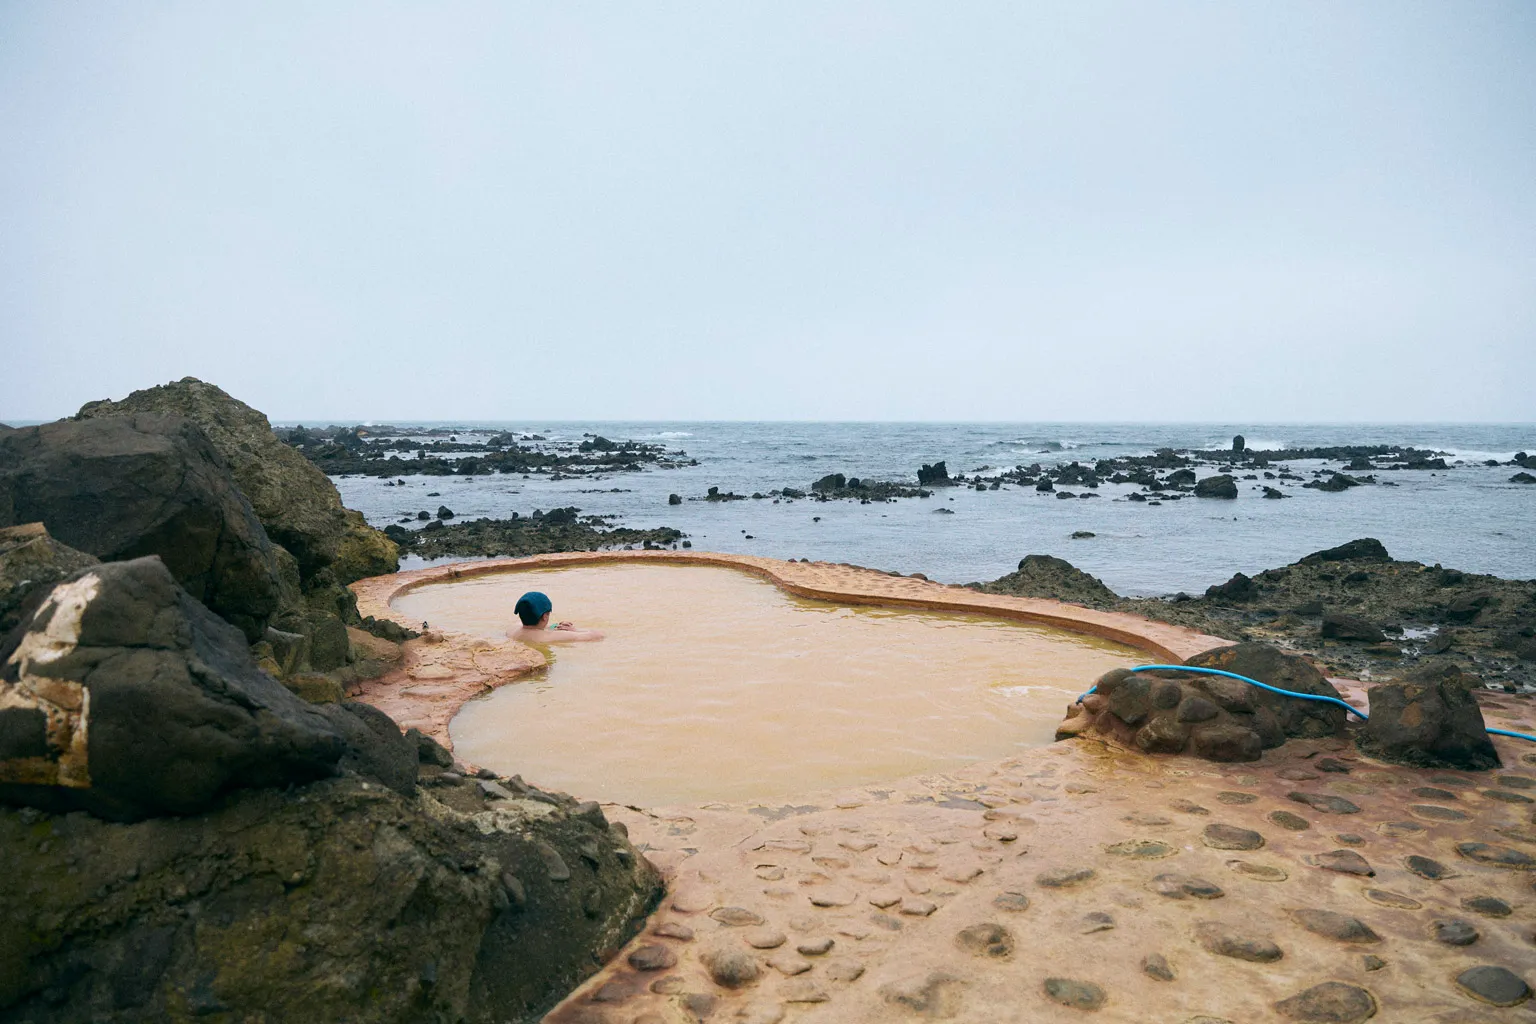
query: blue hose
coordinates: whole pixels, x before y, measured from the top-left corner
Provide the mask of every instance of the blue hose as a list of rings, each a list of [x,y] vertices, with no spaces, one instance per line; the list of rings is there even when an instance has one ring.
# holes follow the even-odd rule
[[[1170,671],[1220,676],[1238,680],[1279,695],[1337,705],[1364,721],[1368,721],[1368,715],[1338,698],[1322,695],[1309,694],[1285,690],[1239,674],[1223,670],[1191,666],[1150,664],[1130,668],[1130,672]],[[1487,728],[1485,732],[1535,742],[1536,736],[1501,729]],[[1077,697],[1077,704],[1097,689],[1096,685]]]

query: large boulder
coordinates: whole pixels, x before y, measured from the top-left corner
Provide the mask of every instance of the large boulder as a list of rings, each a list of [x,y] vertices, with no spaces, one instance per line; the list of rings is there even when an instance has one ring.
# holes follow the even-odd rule
[[[1195,487],[1195,496],[1200,497],[1227,499],[1237,499],[1238,491],[1234,478],[1228,474],[1221,474],[1199,480]]]
[[[182,417],[155,413],[140,414],[80,421],[62,421],[0,434],[0,527],[41,521],[60,542],[107,561],[158,555],[178,582],[203,603],[236,626],[252,641],[259,639],[283,597],[278,555],[222,458],[199,427]]]
[[[1040,554],[1029,554],[1020,561],[1015,572],[983,585],[981,589],[986,592],[1057,600],[1082,604],[1092,607],[1106,607],[1118,600],[1117,595],[1098,579],[1058,557]]]
[[[0,528],[0,638],[16,626],[30,596],[59,582],[79,570],[98,563],[95,557],[62,544],[50,537],[43,523],[31,523],[18,526]]]
[[[1340,706],[1275,694],[1230,677],[1178,672],[1135,673],[1119,668],[1099,678],[1095,692],[1069,711],[1067,721],[1058,729],[1058,739],[1094,732],[1150,753],[1189,753],[1209,760],[1226,762],[1258,760],[1264,749],[1280,746],[1289,738],[1333,736],[1343,731],[1346,712]],[[1339,693],[1311,663],[1265,644],[1245,643],[1208,651],[1187,660],[1186,665],[1232,672],[1285,690],[1338,698]]]
[[[190,814],[207,808],[229,789],[297,784],[332,774],[348,746],[335,725],[254,665],[243,635],[182,590],[159,557],[150,556],[85,568],[57,586],[0,646],[0,800],[56,810],[85,809],[110,818],[129,820],[160,814]]]
[[[1501,765],[1497,751],[1489,738],[1479,705],[1469,689],[1478,684],[1477,678],[1464,673],[1452,663],[1431,663],[1415,667],[1402,680],[1378,684],[1369,689],[1369,720],[1357,737],[1357,744],[1364,753],[1384,761],[1416,767],[1485,770]]]
[[[240,790],[206,813],[120,825],[83,814],[57,815],[0,807],[0,1019],[45,1024],[102,1021],[142,1024],[165,1021],[345,1021],[363,1024],[532,1022],[633,936],[661,892],[656,873],[617,828],[572,800],[514,793],[514,782],[481,785],[452,776],[412,798],[349,774],[290,789]],[[507,798],[486,796],[483,789],[503,789]]]
[[[342,585],[360,578],[398,571],[398,553],[393,542],[366,524],[360,513],[346,511],[334,485],[319,469],[275,436],[265,415],[210,384],[188,377],[176,382],[134,392],[122,400],[90,402],[78,412],[77,419],[93,419],[149,412],[180,415],[199,425],[227,462],[242,493],[247,497],[270,538],[293,554],[304,580],[329,565]]]

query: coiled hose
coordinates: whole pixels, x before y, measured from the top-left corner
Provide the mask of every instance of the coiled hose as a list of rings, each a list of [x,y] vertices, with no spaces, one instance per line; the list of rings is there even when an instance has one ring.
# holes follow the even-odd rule
[[[1323,695],[1309,694],[1282,689],[1252,678],[1224,670],[1191,666],[1151,664],[1132,667],[1130,672],[1171,671],[1220,676],[1238,680],[1279,695],[1337,705],[1364,721],[1368,721],[1368,715],[1338,698]],[[1525,734],[1502,729],[1486,728],[1487,733],[1505,736],[1536,743],[1536,735]],[[1078,703],[1097,689],[1096,685],[1076,698]]]

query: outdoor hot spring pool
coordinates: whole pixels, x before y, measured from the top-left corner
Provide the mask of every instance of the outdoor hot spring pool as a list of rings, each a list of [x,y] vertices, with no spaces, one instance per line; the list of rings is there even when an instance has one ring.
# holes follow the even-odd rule
[[[1068,703],[1106,670],[1147,660],[1125,645],[1073,633],[976,615],[841,604],[798,598],[741,571],[711,567],[607,564],[518,571],[420,587],[392,601],[404,618],[499,640],[514,626],[513,604],[527,590],[542,590],[554,600],[554,618],[605,632],[602,642],[549,645],[550,667],[466,704],[449,726],[459,758],[589,798],[647,806],[713,801],[771,800],[957,767],[1051,742]]]

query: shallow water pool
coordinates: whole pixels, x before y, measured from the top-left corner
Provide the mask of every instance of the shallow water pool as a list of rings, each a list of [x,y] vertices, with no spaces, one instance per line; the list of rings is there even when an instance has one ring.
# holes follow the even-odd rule
[[[432,627],[500,638],[516,623],[511,609],[524,591],[542,590],[554,600],[554,618],[606,633],[600,642],[550,645],[550,667],[466,705],[449,726],[459,758],[587,798],[649,806],[710,801],[771,800],[961,766],[1051,742],[1068,703],[1107,669],[1144,662],[1147,656],[1120,644],[1062,631],[972,615],[837,604],[798,598],[738,570],[706,567],[611,564],[513,572],[423,587],[394,599],[395,609]]]

